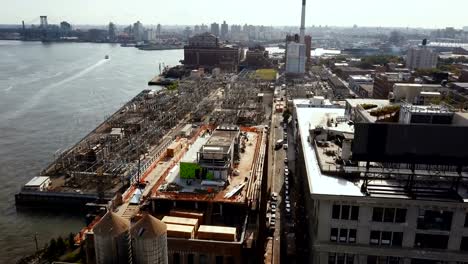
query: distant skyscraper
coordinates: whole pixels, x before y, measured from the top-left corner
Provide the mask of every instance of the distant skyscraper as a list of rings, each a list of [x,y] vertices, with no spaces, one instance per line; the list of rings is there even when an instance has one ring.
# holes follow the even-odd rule
[[[207,25],[203,24],[202,24],[200,28],[202,34],[203,33],[209,32],[208,27]]]
[[[114,41],[116,38],[116,28],[114,23],[110,22],[108,28],[108,32],[109,40]]]
[[[241,25],[232,25],[231,28],[231,33],[241,33],[242,29]]]
[[[431,49],[430,49],[426,47],[428,46],[424,45],[421,47],[413,47],[409,49],[407,54],[406,61],[406,67],[412,70],[417,69],[425,69],[436,68],[437,64],[438,56],[437,52],[436,52]]]
[[[220,34],[220,28],[218,23],[212,23],[211,26],[211,33],[216,36],[219,36]]]
[[[228,38],[229,28],[229,27],[225,20],[221,26],[221,37],[222,39],[226,39]]]
[[[66,32],[71,31],[72,28],[70,23],[69,23],[65,21],[64,21],[60,23],[60,29],[62,32]]]
[[[133,36],[135,41],[142,41],[144,37],[144,28],[141,22],[139,21],[137,21],[133,26]]]
[[[157,26],[156,33],[158,37],[161,35],[161,29],[162,31],[161,24],[158,24]]]
[[[195,25],[194,30],[194,34],[197,34],[201,33],[201,29],[199,25]]]

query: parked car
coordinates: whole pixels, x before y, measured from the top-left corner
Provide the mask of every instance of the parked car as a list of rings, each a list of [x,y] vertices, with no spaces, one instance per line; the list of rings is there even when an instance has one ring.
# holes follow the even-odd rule
[[[287,164],[288,163],[288,159],[287,156],[284,160],[284,163]]]

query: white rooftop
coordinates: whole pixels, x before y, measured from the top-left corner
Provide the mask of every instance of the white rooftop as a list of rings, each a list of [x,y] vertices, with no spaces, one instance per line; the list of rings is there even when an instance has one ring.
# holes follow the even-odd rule
[[[181,160],[181,162],[195,162],[197,159],[197,154],[205,143],[210,139],[210,136],[207,134],[204,135],[206,136],[201,136],[197,138],[195,142],[190,146],[187,152],[186,152]]]
[[[33,178],[30,181],[25,184],[25,186],[29,187],[40,186],[46,181],[50,179],[49,178],[48,176],[37,176]]]
[[[364,196],[360,190],[360,186],[342,178],[323,175],[318,164],[316,154],[311,144],[308,142],[309,128],[319,125],[326,116],[333,115],[344,116],[345,112],[345,108],[321,107],[310,107],[304,106],[304,100],[294,100],[294,104],[296,108],[298,123],[298,127],[301,139],[302,149],[303,149],[305,165],[307,173],[309,188],[311,194],[338,195],[351,196]]]

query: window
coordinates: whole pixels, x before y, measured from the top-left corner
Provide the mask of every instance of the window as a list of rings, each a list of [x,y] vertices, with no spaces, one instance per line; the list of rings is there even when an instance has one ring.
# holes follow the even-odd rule
[[[332,219],[352,220],[356,221],[357,219],[358,221],[359,213],[359,208],[358,206],[340,205],[333,205],[332,210]]]
[[[216,264],[223,264],[224,258],[223,256],[216,256],[216,260],[215,258]]]
[[[415,247],[420,248],[424,248],[443,249],[447,249],[449,236],[445,235],[437,235],[419,234],[417,233],[415,237]]]
[[[396,246],[401,247],[402,245],[403,236],[403,232],[393,232],[392,242],[392,246]]]
[[[370,244],[373,245],[379,245],[380,243],[380,232],[378,231],[371,231],[370,236]]]
[[[227,264],[234,264],[235,262],[234,261],[234,257],[230,256],[228,256],[227,259]]]
[[[398,208],[388,208],[375,207],[373,210],[372,221],[377,222],[403,223],[406,222],[406,214],[407,210],[406,209]]]
[[[174,253],[173,256],[173,262],[174,264],[178,264],[182,263],[180,261],[180,254],[178,253]]]
[[[403,209],[400,208],[396,209],[396,213],[395,220],[396,223],[402,223],[406,222],[406,217],[407,209]]]
[[[402,232],[377,231],[371,231],[370,236],[370,244],[373,245],[391,246],[400,247],[402,246],[403,234]]]
[[[352,206],[351,211],[351,220],[358,220],[359,214],[359,207],[357,206]]]
[[[384,222],[394,222],[395,209],[393,208],[385,208],[384,211]]]
[[[370,264],[399,264],[404,262],[397,257],[381,256],[368,256],[367,259],[367,263]]]
[[[199,263],[202,264],[208,264],[208,259],[206,255],[200,255],[199,258]]]
[[[194,254],[188,254],[188,262],[187,260],[188,264],[194,264]]]
[[[340,205],[333,205],[332,212],[332,218],[335,219],[339,219],[340,217]]]
[[[350,229],[349,232],[349,237],[348,242],[351,243],[356,243],[356,236],[357,230],[355,229]]]
[[[334,242],[343,243],[356,243],[356,238],[357,230],[355,229],[345,229],[331,228],[330,233],[330,241]]]
[[[354,264],[354,255],[350,254],[336,253],[329,253],[328,258],[328,263],[331,264]]]
[[[350,207],[351,206],[346,205],[342,205],[341,212],[341,219],[347,220],[349,219]]]
[[[340,229],[339,236],[339,242],[347,242],[347,240],[348,230],[346,229]]]
[[[338,233],[338,228],[332,228],[331,231],[330,237],[330,241],[336,242],[337,241]]]
[[[462,237],[460,248],[461,251],[468,251],[468,237]]]
[[[450,231],[453,213],[448,211],[420,210],[417,222],[417,228],[423,230],[437,230]]]
[[[381,245],[389,245],[391,244],[391,240],[392,232],[381,232]]]
[[[373,207],[373,212],[372,221],[377,222],[382,222],[383,217],[383,213],[384,209],[379,207],[375,207],[374,209]]]

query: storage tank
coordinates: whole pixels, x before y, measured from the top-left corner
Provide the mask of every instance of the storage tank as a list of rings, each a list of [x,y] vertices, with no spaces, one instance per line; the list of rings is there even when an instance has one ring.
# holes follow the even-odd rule
[[[96,257],[96,264],[108,264],[112,263],[125,264],[129,262],[129,229],[130,223],[126,220],[109,210],[98,223],[93,227],[95,247]]]
[[[149,214],[145,214],[136,224],[131,227],[130,231],[132,247],[132,264],[150,264],[155,263],[168,264],[167,231],[166,224]]]

